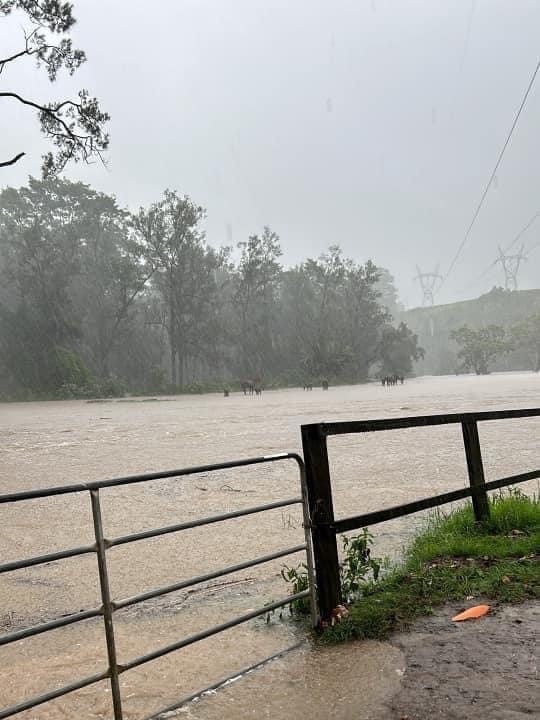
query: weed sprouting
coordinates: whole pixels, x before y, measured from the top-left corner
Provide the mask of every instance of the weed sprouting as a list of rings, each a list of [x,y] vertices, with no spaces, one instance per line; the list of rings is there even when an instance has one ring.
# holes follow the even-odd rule
[[[362,588],[371,582],[376,582],[379,576],[383,560],[371,557],[371,547],[373,543],[373,536],[365,527],[358,536],[342,536],[343,552],[343,559],[340,565],[340,577],[343,599],[346,604],[356,601],[361,595]],[[309,577],[307,564],[303,563],[295,567],[282,566],[281,575],[284,581],[292,585],[291,594],[299,593],[309,588]],[[290,602],[290,614],[300,616],[309,614],[310,610],[309,597]]]
[[[340,566],[340,574],[343,599],[347,604],[356,600],[361,594],[362,588],[369,581],[377,581],[380,572],[382,561],[376,558],[372,558],[370,545],[373,545],[373,537],[367,528],[363,528],[361,534],[356,536],[342,536],[344,558]]]
[[[309,578],[308,567],[304,562],[296,567],[282,566],[281,575],[285,582],[292,583],[291,595],[293,595],[309,589]],[[291,615],[303,616],[310,614],[310,602],[309,597],[292,600],[289,606]]]

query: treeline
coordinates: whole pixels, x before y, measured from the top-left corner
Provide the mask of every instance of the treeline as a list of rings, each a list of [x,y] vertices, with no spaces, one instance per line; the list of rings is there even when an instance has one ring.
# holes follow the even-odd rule
[[[394,328],[391,313],[397,303],[391,274],[370,262],[361,265],[345,257],[335,244],[324,254],[287,270],[281,264],[280,238],[268,228],[237,245],[235,262],[232,248],[215,249],[206,243],[202,228],[205,212],[189,198],[166,190],[161,200],[134,215],[119,207],[115,199],[81,184],[58,178],[42,181],[30,178],[28,187],[6,189],[0,193],[0,397],[4,399],[27,397],[69,397],[219,388],[247,378],[260,377],[265,386],[295,384],[322,379],[354,382],[366,379],[370,371],[383,374],[410,374],[413,360],[423,354],[416,337],[403,323]]]
[[[513,291],[495,286],[488,292],[474,299],[443,305],[411,309],[397,314],[418,336],[418,341],[425,349],[425,358],[415,364],[415,373],[422,375],[441,375],[468,372],[482,373],[496,371],[523,371],[540,369],[540,289]]]
[[[457,355],[459,362],[455,372],[468,372],[473,371],[478,375],[488,374],[495,363],[502,357],[508,357],[512,354],[517,354],[520,360],[525,366],[536,372],[540,372],[540,312],[529,315],[518,322],[506,328],[500,325],[492,324],[477,329],[471,328],[467,325],[453,331],[450,336],[458,345],[460,349]]]

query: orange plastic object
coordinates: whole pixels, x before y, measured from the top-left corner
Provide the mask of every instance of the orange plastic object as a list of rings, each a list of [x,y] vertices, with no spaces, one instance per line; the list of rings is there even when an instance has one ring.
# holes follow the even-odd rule
[[[478,605],[470,608],[456,615],[451,619],[455,622],[463,621],[470,619],[475,619],[483,616],[490,612],[490,605]]]

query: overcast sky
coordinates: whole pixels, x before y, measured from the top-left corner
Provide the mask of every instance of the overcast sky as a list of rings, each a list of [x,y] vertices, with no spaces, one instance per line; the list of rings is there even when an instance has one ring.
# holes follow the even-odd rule
[[[50,84],[29,58],[6,67],[0,78],[1,87],[40,100],[60,99],[85,86],[111,115],[108,166],[69,166],[65,175],[116,196],[120,204],[134,210],[158,200],[164,188],[175,189],[207,208],[206,236],[212,245],[235,244],[268,225],[281,236],[285,265],[322,253],[330,244],[340,243],[346,254],[362,262],[369,258],[393,272],[402,301],[410,308],[422,300],[414,266],[430,272],[439,263],[444,276],[468,226],[540,56],[540,0],[186,0],[75,0],[74,42],[88,53],[88,62],[72,77]],[[477,279],[496,257],[498,243],[506,247],[540,208],[540,76],[532,91],[482,211],[461,256],[436,300],[443,302],[466,299],[504,282],[499,264]],[[40,157],[48,148],[40,138],[37,119],[28,109],[3,99],[0,114],[0,158],[6,159],[23,150],[28,154],[17,166],[0,170],[0,185],[23,185],[29,174],[39,175]],[[21,41],[20,17],[0,21],[0,49],[17,51]],[[540,287],[540,244],[531,254],[520,275],[520,287]],[[540,217],[522,237],[526,248],[540,242]]]

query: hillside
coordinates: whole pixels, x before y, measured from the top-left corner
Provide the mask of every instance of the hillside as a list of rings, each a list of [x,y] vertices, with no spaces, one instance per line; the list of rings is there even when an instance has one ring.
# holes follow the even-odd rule
[[[401,317],[418,336],[420,345],[425,349],[425,359],[416,363],[415,370],[417,374],[451,374],[455,372],[457,364],[457,345],[448,337],[451,331],[465,324],[475,328],[485,325],[494,324],[509,326],[535,312],[540,312],[540,289],[516,291],[507,291],[501,288],[493,288],[490,292],[475,299],[444,305],[416,308],[404,312]],[[522,370],[529,369],[526,360],[517,353],[513,353],[500,361],[494,370]]]

